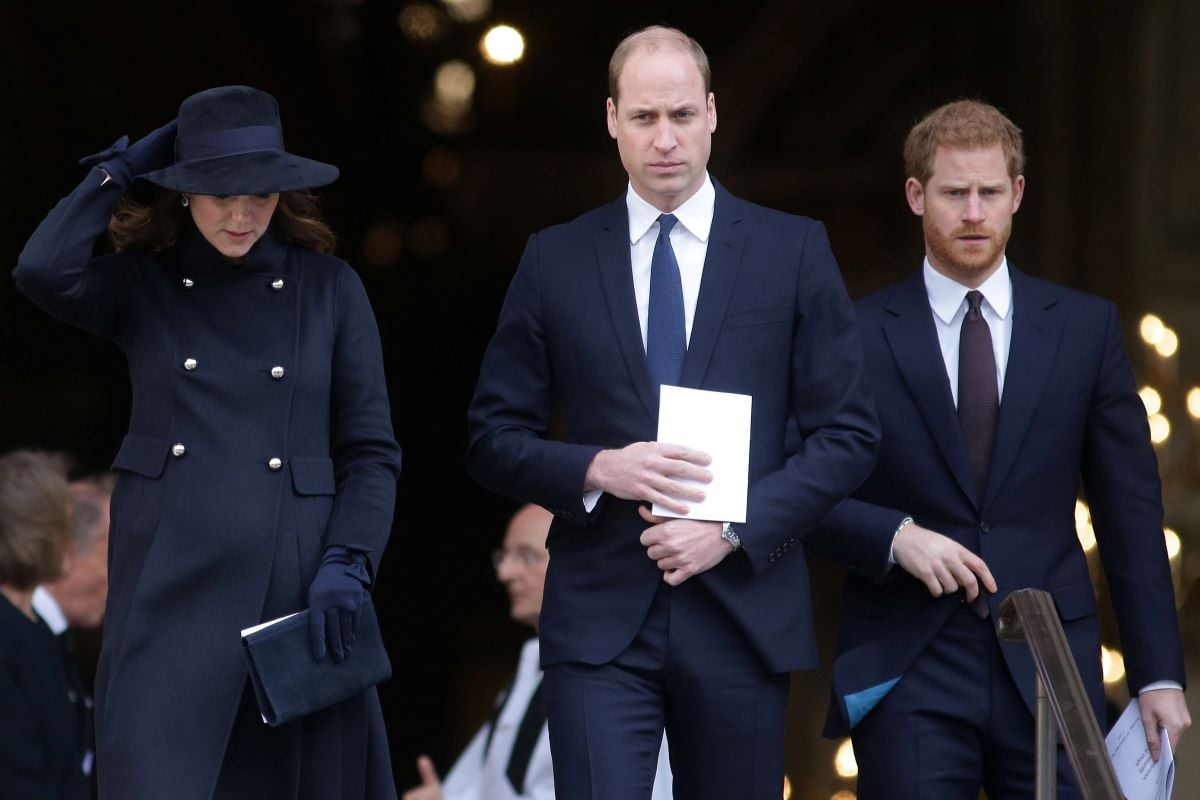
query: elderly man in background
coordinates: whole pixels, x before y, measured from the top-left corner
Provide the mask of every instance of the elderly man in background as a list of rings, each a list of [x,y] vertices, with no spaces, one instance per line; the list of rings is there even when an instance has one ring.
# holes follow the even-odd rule
[[[539,666],[539,639],[535,636],[524,643],[515,676],[507,689],[500,694],[492,719],[479,730],[442,783],[430,758],[422,754],[417,763],[422,783],[405,794],[403,800],[555,800],[554,781],[545,712],[541,697],[542,672]],[[525,505],[511,518],[501,548],[492,554],[497,576],[509,595],[511,618],[537,631],[549,555],[544,544],[553,515],[537,505]],[[671,776],[665,745],[660,751],[653,800],[668,800],[671,796]]]

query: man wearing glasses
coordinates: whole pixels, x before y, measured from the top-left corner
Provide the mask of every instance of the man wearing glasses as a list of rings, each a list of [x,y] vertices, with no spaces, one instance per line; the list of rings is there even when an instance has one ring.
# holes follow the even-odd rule
[[[518,800],[522,798],[553,800],[555,793],[546,718],[541,696],[542,673],[539,664],[539,640],[535,635],[523,645],[516,673],[509,687],[499,697],[491,720],[479,730],[442,783],[429,756],[420,756],[417,764],[422,783],[405,794],[403,800]],[[549,555],[544,544],[553,515],[537,505],[525,505],[510,519],[501,548],[492,552],[497,578],[508,592],[511,618],[537,631]],[[671,796],[671,774],[664,745],[660,750],[658,769],[653,790],[653,800],[668,800]]]

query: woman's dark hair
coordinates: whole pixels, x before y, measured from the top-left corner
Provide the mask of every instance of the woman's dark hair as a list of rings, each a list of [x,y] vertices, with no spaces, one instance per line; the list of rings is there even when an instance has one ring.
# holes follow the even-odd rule
[[[156,187],[145,200],[128,193],[117,206],[111,215],[108,228],[109,239],[117,251],[131,250],[158,251],[175,244],[188,213],[181,203],[181,193]],[[319,198],[308,190],[295,190],[279,193],[279,201],[271,223],[285,240],[298,246],[329,254],[336,250],[336,236],[321,218]]]
[[[72,504],[62,459],[49,453],[21,450],[0,457],[0,583],[20,591],[30,590],[39,584],[58,578],[62,572],[64,555],[72,534]]]

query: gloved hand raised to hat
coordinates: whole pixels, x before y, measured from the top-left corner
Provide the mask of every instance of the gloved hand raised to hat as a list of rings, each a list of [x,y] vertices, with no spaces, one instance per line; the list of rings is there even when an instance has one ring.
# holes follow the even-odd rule
[[[106,171],[114,181],[124,187],[129,187],[135,177],[143,173],[169,166],[175,162],[175,143],[178,120],[174,119],[129,145],[129,136],[122,136],[109,148],[97,154],[81,159],[80,164],[86,166],[98,166]]]
[[[327,549],[309,589],[310,634],[314,659],[321,660],[329,652],[335,661],[341,661],[350,653],[361,614],[371,582],[368,549],[355,546],[330,545]]]

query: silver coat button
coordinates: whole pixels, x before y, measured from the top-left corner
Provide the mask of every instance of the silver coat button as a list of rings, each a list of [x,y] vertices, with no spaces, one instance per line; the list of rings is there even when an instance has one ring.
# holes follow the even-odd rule
[[[193,358],[186,358],[183,364],[184,369],[188,371],[192,371],[197,368],[198,362]]]
[[[275,279],[271,284],[271,288],[276,291],[281,290],[284,286],[284,281],[281,279]]]
[[[177,443],[172,446],[171,451],[172,455],[178,458],[183,456],[186,452],[186,447],[181,443]]]
[[[285,372],[284,368],[281,366],[274,366],[270,371],[272,378],[276,379],[280,379],[284,376]]]
[[[182,279],[182,286],[185,288],[190,288],[194,286],[194,281],[191,279],[186,277]]]
[[[281,469],[283,463],[280,458],[274,457],[276,458],[271,458],[268,462],[268,468],[272,471],[277,471]]]

